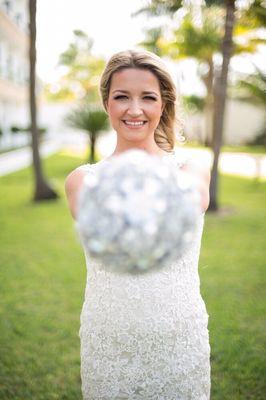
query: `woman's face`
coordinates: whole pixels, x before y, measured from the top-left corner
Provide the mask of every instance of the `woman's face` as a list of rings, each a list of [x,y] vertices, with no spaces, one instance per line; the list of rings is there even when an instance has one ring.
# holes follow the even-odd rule
[[[141,142],[154,137],[154,132],[159,123],[163,108],[163,104],[161,96],[159,83],[157,77],[150,71],[143,69],[128,68],[114,73],[112,77],[108,99],[106,105],[111,124],[118,135],[119,139],[128,142]]]

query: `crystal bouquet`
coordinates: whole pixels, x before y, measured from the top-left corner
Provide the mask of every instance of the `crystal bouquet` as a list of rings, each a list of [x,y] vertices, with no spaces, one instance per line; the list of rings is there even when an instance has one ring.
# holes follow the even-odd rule
[[[86,176],[81,190],[79,194],[76,227],[80,237],[91,256],[99,260],[104,267],[110,271],[118,273],[142,273],[160,269],[181,257],[189,242],[197,223],[197,219],[200,213],[199,202],[194,189],[184,181],[181,171],[178,170],[178,166],[158,156],[150,155],[143,151],[133,149],[113,157],[109,162],[99,165],[94,175]]]

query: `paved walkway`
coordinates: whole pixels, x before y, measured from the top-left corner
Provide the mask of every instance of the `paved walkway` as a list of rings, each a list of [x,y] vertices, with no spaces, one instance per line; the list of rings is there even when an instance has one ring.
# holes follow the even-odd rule
[[[254,178],[256,177],[266,179],[266,155],[260,154],[242,153],[238,153],[224,152],[220,154],[219,163],[219,171],[226,174],[230,174]],[[196,157],[206,163],[211,167],[213,158],[212,152],[208,149],[199,149],[181,148],[176,151],[186,158],[184,159]]]
[[[0,155],[0,176],[2,176],[16,171],[24,168],[32,164],[32,154],[30,146],[23,148],[8,152]],[[41,145],[41,156],[46,157],[54,153],[60,149],[60,145],[59,147],[57,143],[48,142]]]
[[[47,157],[55,153],[60,150],[71,148],[78,153],[87,146],[87,136],[82,134],[65,133],[64,135],[55,135],[56,139],[48,140],[40,145],[40,153],[42,158]],[[2,176],[30,166],[32,163],[32,150],[30,146],[29,146],[2,154],[0,154],[0,176]]]
[[[266,179],[266,155],[241,153],[231,153],[222,153],[219,160],[219,169],[222,173],[233,174],[248,177],[257,177]],[[42,157],[46,157],[60,150],[64,150],[79,154],[83,154],[88,142],[87,135],[79,134],[67,133],[56,139],[48,141],[42,144],[40,150]],[[5,175],[29,166],[32,162],[32,155],[30,146],[25,148],[16,150],[0,155],[0,176]],[[210,150],[206,149],[193,149],[180,147],[176,149],[177,154],[183,159],[196,158],[207,164],[211,165],[212,161],[212,154]],[[107,157],[111,153],[110,149],[114,148],[115,144],[115,139],[114,135],[108,134],[99,138],[98,145],[98,150],[103,157]]]

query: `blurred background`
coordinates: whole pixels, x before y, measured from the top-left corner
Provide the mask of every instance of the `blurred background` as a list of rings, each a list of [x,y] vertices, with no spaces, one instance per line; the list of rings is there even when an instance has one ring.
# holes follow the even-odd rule
[[[198,158],[209,164],[211,171],[210,206],[206,216],[199,269],[202,283],[202,293],[210,316],[209,325],[212,354],[212,399],[263,399],[265,395],[265,292],[266,115],[266,3],[262,0],[217,1],[182,0],[101,0],[95,1],[75,0],[0,0],[0,225],[0,274],[0,399],[81,399],[79,369],[79,320],[86,278],[85,262],[67,206],[64,191],[64,181],[69,172],[81,164],[97,162],[114,151],[116,140],[100,101],[99,82],[105,63],[113,53],[130,48],[149,50],[162,57],[174,80],[180,97],[178,108],[182,126],[176,133],[176,151],[180,158]],[[185,144],[179,141],[181,135],[186,138]]]

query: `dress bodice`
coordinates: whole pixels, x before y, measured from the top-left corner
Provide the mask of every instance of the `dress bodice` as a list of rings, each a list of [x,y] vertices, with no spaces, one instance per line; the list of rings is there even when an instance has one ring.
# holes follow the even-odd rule
[[[100,261],[91,258],[87,248],[83,245],[87,269],[87,282],[85,296],[85,300],[91,301],[93,296],[95,296],[95,304],[101,304],[102,307],[111,307],[112,299],[115,303],[115,307],[126,305],[127,308],[135,308],[134,313],[129,313],[129,318],[133,315],[135,319],[137,313],[155,315],[159,303],[161,308],[165,308],[165,315],[171,311],[171,303],[176,305],[179,304],[183,312],[193,303],[200,307],[204,306],[200,294],[200,284],[198,272],[198,264],[204,220],[204,214],[201,214],[193,236],[189,245],[181,258],[170,265],[165,266],[162,270],[141,275],[125,275],[115,274],[106,270]],[[94,174],[96,169],[108,161],[103,160],[95,164],[88,164],[81,167],[89,174]],[[177,160],[175,155],[169,154],[166,157],[169,162],[174,162],[178,167],[182,164]],[[162,309],[158,310],[162,316]]]
[[[181,258],[159,270],[139,275],[119,274],[110,272],[97,260],[91,258],[87,249],[83,244],[87,270],[87,278],[84,301],[80,318],[81,324],[79,333],[81,340],[81,371],[83,399],[87,399],[174,400],[208,400],[210,389],[209,343],[207,326],[208,315],[200,293],[200,282],[198,272],[198,264],[204,220],[204,213],[199,219],[193,236],[189,245]],[[88,164],[80,168],[92,175],[105,161],[92,165]],[[168,155],[168,160],[181,166],[174,155]]]

